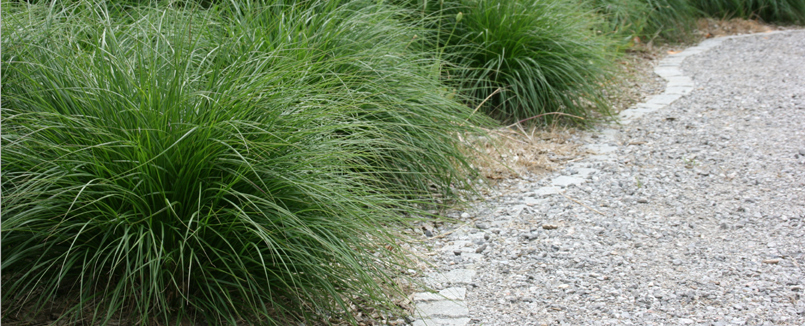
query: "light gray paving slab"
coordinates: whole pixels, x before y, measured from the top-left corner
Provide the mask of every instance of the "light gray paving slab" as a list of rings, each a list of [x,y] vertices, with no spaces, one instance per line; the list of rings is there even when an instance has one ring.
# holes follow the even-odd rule
[[[585,148],[596,153],[603,154],[612,152],[617,150],[617,147],[615,146],[610,145],[606,144],[589,144],[584,146],[584,148]]]
[[[585,182],[585,179],[581,177],[569,176],[560,176],[554,179],[553,179],[551,184],[555,186],[564,187],[566,187],[570,185],[577,185],[581,184]]]
[[[552,186],[550,187],[541,187],[537,189],[534,191],[535,195],[540,196],[547,196],[555,194],[558,194],[562,192],[561,188]]]
[[[454,300],[464,300],[466,293],[466,288],[462,287],[451,287],[442,290],[437,293],[424,292],[420,293],[416,293],[413,297],[414,301],[431,301]]]
[[[672,94],[662,93],[664,94],[657,95],[651,98],[648,103],[654,103],[662,105],[668,105],[679,99],[682,96],[677,94]]]
[[[655,73],[662,77],[684,76],[682,72],[675,66],[662,66],[664,67],[659,67],[654,70]]]
[[[691,87],[695,86],[694,82],[693,81],[690,77],[684,76],[674,76],[672,77],[665,78],[668,82],[668,87],[688,86]]]
[[[464,326],[468,324],[471,319],[466,317],[460,318],[427,318],[420,320],[415,321],[411,326]]]
[[[685,95],[689,94],[692,90],[693,88],[691,87],[677,86],[673,87],[667,87],[664,93],[665,94],[672,94]]]
[[[460,284],[464,284],[471,283],[474,276],[475,276],[476,272],[475,270],[467,269],[457,269],[442,273],[436,273],[427,278],[436,282],[443,283]]]
[[[464,301],[442,300],[437,301],[425,301],[416,304],[416,309],[417,315],[431,317],[465,317],[469,315],[469,311],[465,302]]]

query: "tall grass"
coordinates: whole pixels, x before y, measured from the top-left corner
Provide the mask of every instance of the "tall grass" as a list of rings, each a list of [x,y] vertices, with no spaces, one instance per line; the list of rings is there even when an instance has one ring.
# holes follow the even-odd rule
[[[654,41],[676,42],[690,40],[698,13],[688,0],[585,0],[589,6],[604,17],[604,23],[597,27],[607,34],[612,35],[619,44],[629,46],[634,45],[635,38],[640,42],[646,43]]]
[[[441,28],[445,57],[457,65],[447,70],[457,87],[473,99],[473,105],[481,105],[487,114],[499,120],[509,122],[540,116],[536,121],[549,123],[557,118],[556,112],[579,117],[589,117],[592,111],[606,112],[608,106],[600,88],[608,75],[608,68],[612,63],[607,39],[592,30],[597,17],[575,9],[571,2],[559,0],[527,1],[464,0],[445,9]],[[570,121],[585,122],[574,118]]]
[[[667,42],[680,42],[689,41],[692,35],[698,13],[689,0],[645,0],[651,8],[651,12],[648,14],[647,27],[644,31],[644,35],[653,37],[660,36]]]
[[[342,311],[353,302],[393,311],[396,271],[409,263],[397,246],[402,236],[387,226],[404,225],[414,219],[398,211],[414,213],[435,189],[445,192],[467,179],[468,163],[453,137],[468,128],[469,110],[433,91],[440,88],[421,62],[433,56],[408,49],[413,31],[395,20],[392,9],[364,2],[334,7],[321,1],[300,6],[246,2],[206,9],[168,6],[118,8],[103,2],[78,1],[68,5],[3,4],[2,147],[2,257],[4,318],[32,306],[41,310],[55,304],[67,310],[61,317],[73,323],[108,323],[117,319],[151,325],[174,324],[181,320],[205,320],[211,324],[258,323],[280,324],[292,319],[314,319]]]
[[[805,23],[805,1],[797,0],[691,0],[694,6],[701,10],[707,15],[718,18],[729,18],[736,17],[750,19],[759,18],[767,22],[794,23],[800,24]]]
[[[645,36],[648,18],[651,8],[647,2],[640,0],[587,0],[586,2],[591,8],[602,16],[601,25],[596,27],[602,32],[613,37],[618,44],[625,46],[629,46],[634,45],[634,37],[640,38]]]

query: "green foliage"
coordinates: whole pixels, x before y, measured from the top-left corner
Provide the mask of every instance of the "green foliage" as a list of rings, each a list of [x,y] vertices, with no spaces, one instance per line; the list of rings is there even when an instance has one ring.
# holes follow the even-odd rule
[[[164,5],[121,8],[82,0],[69,5],[3,4],[2,147],[2,262],[4,317],[21,308],[63,304],[71,322],[108,323],[119,318],[146,324],[175,324],[179,319],[205,320],[213,324],[233,324],[240,321],[275,324],[294,318],[315,318],[344,309],[352,301],[387,311],[394,308],[389,297],[399,294],[393,282],[408,261],[397,245],[402,236],[389,226],[410,224],[420,204],[427,204],[434,190],[450,195],[450,186],[462,186],[470,166],[453,137],[478,121],[465,107],[438,94],[439,82],[428,74],[433,54],[415,52],[408,47],[414,30],[396,21],[394,9],[359,1],[338,7],[324,2],[289,4],[234,3],[205,9]]]
[[[687,0],[586,0],[586,3],[603,16],[605,23],[598,27],[604,32],[614,36],[618,43],[627,47],[633,45],[632,41],[636,36],[644,42],[653,41],[659,39],[675,42],[687,40],[691,35],[697,15],[695,8],[691,6]]]
[[[651,11],[648,16],[647,26],[644,31],[644,35],[657,35],[670,42],[680,42],[689,40],[695,25],[698,14],[695,8],[690,4],[689,0],[644,0],[650,5]]]
[[[608,40],[594,32],[593,27],[597,17],[575,9],[569,1],[520,1],[466,0],[457,5],[445,6],[441,38],[447,60],[457,65],[446,69],[452,83],[471,97],[473,106],[481,104],[487,114],[502,121],[515,121],[541,115],[540,121],[549,123],[558,117],[555,112],[589,118],[591,110],[605,112],[607,108],[601,85],[608,76],[607,67],[612,65]]]
[[[693,5],[709,16],[719,18],[727,18],[736,17],[750,19],[759,18],[768,22],[793,23],[801,24],[805,22],[805,1],[799,0],[692,0]]]
[[[596,27],[603,32],[612,36],[619,44],[627,46],[634,45],[633,41],[634,37],[644,37],[648,18],[651,8],[648,3],[642,0],[588,0],[587,3],[598,13],[603,17],[601,25]]]
[[[281,324],[294,319],[314,319],[342,312],[352,302],[394,311],[390,298],[400,294],[395,279],[410,262],[397,245],[406,238],[397,231],[423,214],[422,209],[456,200],[456,188],[471,189],[472,167],[456,136],[492,124],[485,116],[472,111],[476,106],[497,120],[516,121],[537,116],[544,124],[566,115],[588,118],[608,109],[603,90],[612,66],[612,35],[620,45],[634,38],[682,40],[689,36],[698,8],[713,16],[737,15],[786,22],[803,22],[805,6],[801,1],[665,0],[585,0],[587,7],[571,0],[394,0],[388,5],[370,0],[136,1],[71,0],[3,2],[2,47],[2,207],[2,258],[4,318],[18,311],[56,305],[67,321],[107,324],[120,319],[142,324],[174,324],[182,320],[205,320],[212,324],[256,323]]]

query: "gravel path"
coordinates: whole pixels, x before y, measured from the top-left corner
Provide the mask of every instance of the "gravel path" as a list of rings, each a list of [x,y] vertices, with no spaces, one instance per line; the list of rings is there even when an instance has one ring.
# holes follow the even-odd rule
[[[448,235],[430,240],[436,272],[426,280],[443,295],[416,294],[414,298],[422,317],[414,325],[690,325],[805,325],[805,30],[706,41],[701,46],[664,60],[656,71],[669,81],[667,92],[621,115],[626,125],[603,126],[598,132],[583,133],[578,137],[594,154],[566,166],[565,170],[546,177],[509,180],[497,187],[498,193],[460,216],[464,223],[437,230]]]

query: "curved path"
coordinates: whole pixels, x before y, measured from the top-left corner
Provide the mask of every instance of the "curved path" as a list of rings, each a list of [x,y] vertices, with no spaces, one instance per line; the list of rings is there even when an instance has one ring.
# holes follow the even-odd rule
[[[621,124],[581,135],[580,139],[593,154],[545,178],[511,180],[497,188],[501,192],[462,215],[463,225],[440,231],[450,235],[429,240],[437,271],[425,280],[441,293],[418,293],[413,296],[420,318],[415,325],[805,325],[805,30],[712,39],[663,60],[654,71],[668,81],[666,92],[620,114]]]

